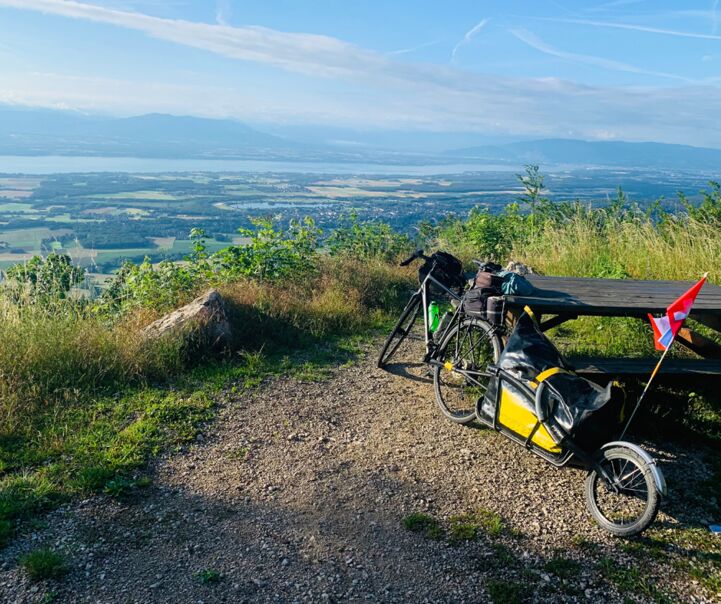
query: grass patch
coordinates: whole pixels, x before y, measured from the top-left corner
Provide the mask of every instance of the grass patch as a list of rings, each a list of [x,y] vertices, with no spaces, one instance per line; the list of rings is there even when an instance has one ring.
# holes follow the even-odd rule
[[[475,517],[480,524],[489,535],[493,536],[497,536],[505,532],[510,532],[499,513],[493,511],[484,509],[480,509],[475,512]]]
[[[568,558],[560,557],[556,557],[547,561],[544,567],[547,572],[551,573],[564,580],[570,580],[577,576],[581,569],[581,565],[576,561]]]
[[[457,515],[451,517],[449,523],[448,537],[450,542],[456,544],[465,541],[469,541],[475,539],[478,535],[480,527],[472,515]]]
[[[408,530],[412,532],[420,533],[431,539],[437,540],[443,537],[443,530],[438,520],[432,516],[424,513],[411,513],[403,519],[403,526]]]
[[[450,542],[455,544],[475,539],[482,533],[492,537],[497,537],[502,535],[506,535],[512,537],[520,537],[521,535],[507,525],[500,514],[484,508],[479,508],[473,512],[454,515],[449,518],[448,536]]]
[[[677,567],[687,573],[687,575],[697,581],[716,598],[721,595],[721,569],[716,565],[705,564],[696,560],[679,560]]]
[[[211,418],[213,403],[203,392],[173,391],[145,389],[116,398],[103,398],[90,405],[55,409],[51,417],[43,417],[36,435],[0,441],[0,455],[7,469],[0,479],[0,521],[9,535],[14,525],[75,496],[103,490],[111,495],[126,496],[149,483],[147,478],[131,478],[131,472],[145,463],[148,457],[168,446],[180,446],[194,439],[201,423]]]
[[[614,584],[619,591],[623,594],[632,595],[641,595],[646,597],[657,604],[670,604],[674,601],[661,591],[657,585],[655,579],[644,575],[637,567],[625,567],[609,557],[604,557],[599,562],[599,568],[603,576]]]
[[[635,539],[623,541],[620,545],[620,550],[641,560],[646,559],[651,559],[660,560],[666,558],[667,555],[665,542],[648,534],[641,536]]]
[[[495,571],[514,568],[518,566],[518,560],[513,552],[505,545],[498,543],[492,544],[490,554],[479,558],[478,569],[484,572]]]
[[[221,355],[204,351],[183,334],[148,342],[141,333],[145,324],[194,295],[196,291],[166,288],[159,273],[144,283],[151,304],[118,311],[102,305],[96,308],[64,298],[44,304],[0,295],[0,322],[4,326],[0,349],[0,487],[0,545],[12,537],[18,524],[77,496],[103,491],[117,497],[133,496],[144,484],[136,475],[148,458],[162,450],[178,448],[194,440],[202,423],[213,417],[213,398],[260,385],[267,377],[284,375],[311,381],[327,379],[332,366],[352,363],[367,340],[397,307],[410,277],[383,263],[325,259],[320,261],[327,270],[282,285],[242,279],[220,285],[235,336]]]
[[[490,600],[494,604],[519,604],[523,601],[524,591],[523,585],[507,580],[490,580],[486,585]]]
[[[222,581],[223,577],[221,573],[215,570],[209,569],[204,569],[196,573],[196,577],[201,584],[207,585],[211,585],[216,584]]]
[[[721,544],[717,536],[706,529],[696,528],[683,528],[674,530],[653,532],[653,540],[662,556],[671,560],[675,568],[695,580],[715,598],[721,597]]]
[[[57,579],[67,574],[69,569],[63,556],[57,552],[47,548],[36,550],[25,555],[19,560],[20,564],[25,570],[30,578],[35,581],[51,579]]]
[[[449,538],[451,542],[456,543],[475,539],[481,531],[490,536],[495,537],[504,534],[515,536],[515,532],[507,527],[502,517],[496,512],[482,508],[480,508],[473,512],[451,516],[449,520]]]

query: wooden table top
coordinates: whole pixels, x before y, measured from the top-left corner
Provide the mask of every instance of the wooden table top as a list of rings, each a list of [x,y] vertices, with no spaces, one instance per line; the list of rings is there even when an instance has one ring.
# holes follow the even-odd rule
[[[537,290],[532,296],[504,295],[507,308],[521,308],[527,305],[539,313],[583,315],[646,317],[647,313],[660,314],[665,313],[667,307],[694,284],[694,282],[566,277],[555,277],[532,275],[526,276]],[[712,285],[707,282],[698,295],[691,314],[721,316],[721,287]]]

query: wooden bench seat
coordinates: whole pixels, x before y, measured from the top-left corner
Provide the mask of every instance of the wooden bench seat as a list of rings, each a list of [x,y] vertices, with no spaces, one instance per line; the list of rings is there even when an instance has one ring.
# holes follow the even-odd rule
[[[654,358],[594,358],[590,359],[574,358],[568,360],[578,373],[590,377],[605,374],[612,376],[626,376],[642,378],[649,377],[658,360]],[[690,359],[666,359],[660,369],[659,376],[685,376],[698,378],[705,377],[721,377],[721,361],[714,359]]]

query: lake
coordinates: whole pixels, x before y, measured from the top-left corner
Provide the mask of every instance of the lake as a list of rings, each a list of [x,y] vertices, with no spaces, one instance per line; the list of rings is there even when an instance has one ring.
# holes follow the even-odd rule
[[[347,174],[413,175],[459,174],[465,172],[518,171],[518,166],[483,164],[390,165],[386,164],[329,162],[305,162],[262,160],[184,159],[143,158],[129,157],[36,156],[0,156],[0,174],[40,174],[106,172],[151,173],[194,172],[257,172]]]

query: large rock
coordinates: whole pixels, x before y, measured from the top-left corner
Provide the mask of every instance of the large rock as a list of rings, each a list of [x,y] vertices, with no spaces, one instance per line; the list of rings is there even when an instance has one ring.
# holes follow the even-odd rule
[[[188,304],[153,322],[144,329],[145,336],[151,339],[157,338],[172,333],[185,333],[204,342],[208,345],[212,346],[229,341],[231,333],[231,327],[226,315],[225,306],[221,295],[217,290],[211,289]]]

